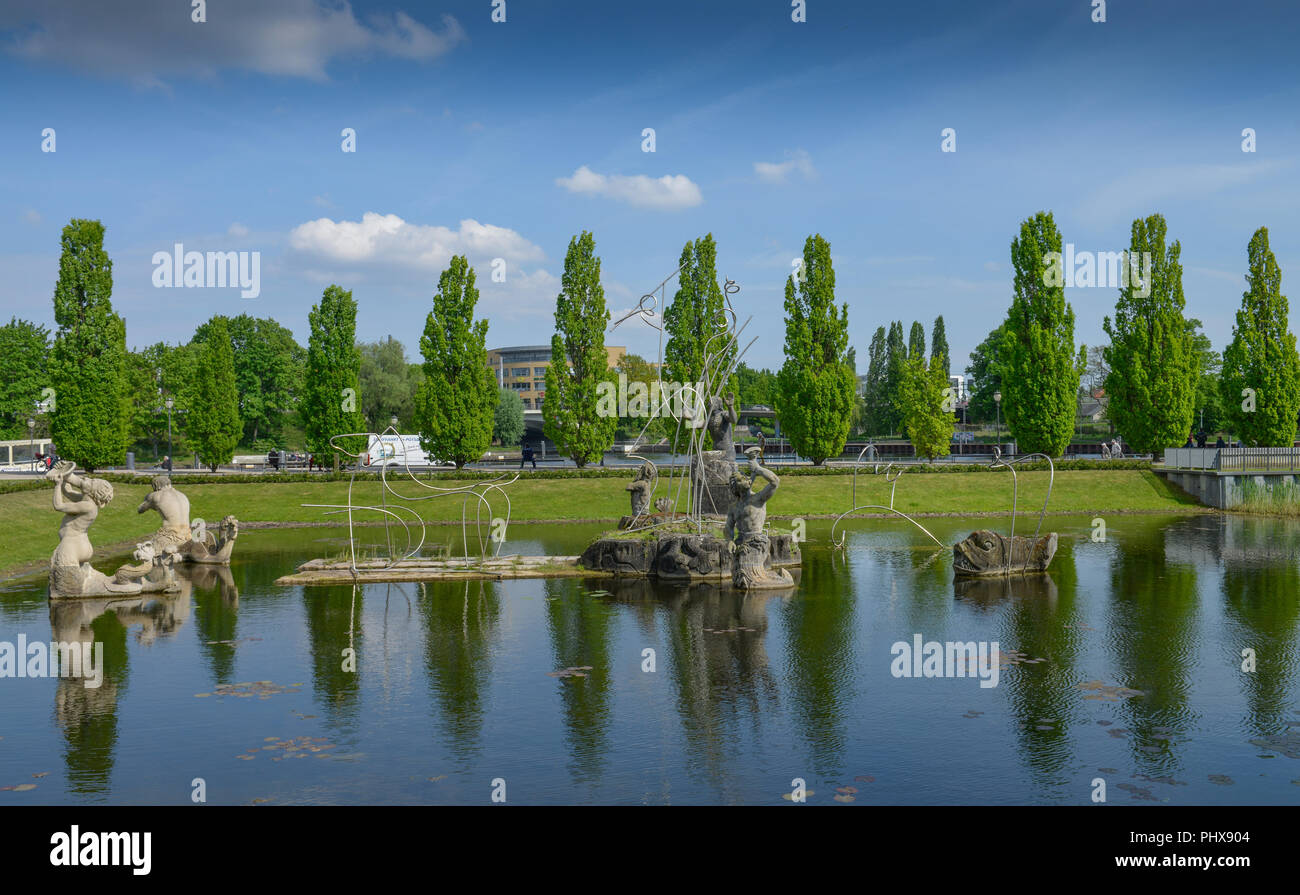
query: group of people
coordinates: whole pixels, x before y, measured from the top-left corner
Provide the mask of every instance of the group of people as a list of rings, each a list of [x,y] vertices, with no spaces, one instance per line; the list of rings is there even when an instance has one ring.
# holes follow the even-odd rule
[[[1203,429],[1199,432],[1193,433],[1189,432],[1188,441],[1182,447],[1189,448],[1205,448],[1208,440],[1208,435]],[[1222,436],[1218,436],[1214,448],[1223,448],[1227,446]]]

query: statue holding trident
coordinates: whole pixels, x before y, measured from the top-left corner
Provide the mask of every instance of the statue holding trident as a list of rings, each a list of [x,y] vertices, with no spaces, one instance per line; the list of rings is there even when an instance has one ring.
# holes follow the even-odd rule
[[[750,470],[754,473],[754,479],[763,478],[768,484],[758,492],[752,492],[752,480],[736,473],[732,480],[735,500],[727,514],[724,530],[729,552],[733,554],[732,574],[734,586],[741,589],[777,588],[793,586],[793,579],[785,569],[772,567],[770,561],[770,539],[764,528],[766,517],[766,505],[779,486],[779,478],[770,470],[761,465],[758,447],[746,450]]]

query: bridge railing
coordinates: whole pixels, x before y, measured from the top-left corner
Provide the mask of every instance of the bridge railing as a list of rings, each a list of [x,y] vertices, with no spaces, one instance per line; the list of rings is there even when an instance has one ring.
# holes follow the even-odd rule
[[[1235,448],[1171,448],[1164,451],[1164,467],[1171,469],[1214,470],[1224,472],[1285,472],[1300,471],[1300,448],[1290,447],[1239,447]]]
[[[1293,447],[1243,447],[1223,449],[1218,468],[1222,471],[1257,472],[1279,472],[1300,471],[1300,449]]]

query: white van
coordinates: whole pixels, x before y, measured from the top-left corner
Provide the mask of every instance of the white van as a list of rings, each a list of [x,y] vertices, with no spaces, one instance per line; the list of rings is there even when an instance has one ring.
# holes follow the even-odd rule
[[[377,436],[372,434],[362,461],[365,466],[427,467],[441,465],[440,461],[428,455],[421,447],[419,435],[402,435],[386,434]]]

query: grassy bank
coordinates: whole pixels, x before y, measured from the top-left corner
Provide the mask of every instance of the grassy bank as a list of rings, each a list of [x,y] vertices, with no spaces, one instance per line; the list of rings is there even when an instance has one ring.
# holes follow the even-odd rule
[[[191,499],[192,518],[204,518],[211,526],[230,513],[246,523],[345,523],[346,515],[324,515],[330,511],[302,504],[346,504],[347,480],[256,482],[221,481],[179,485]],[[1145,469],[1058,471],[1049,510],[1057,513],[1154,512],[1187,512],[1201,509],[1194,500]],[[629,498],[623,487],[632,476],[626,472],[616,477],[522,479],[508,487],[512,521],[616,520],[629,511]],[[1010,512],[1012,477],[1004,471],[938,474],[904,474],[897,484],[894,506],[908,513],[972,514]],[[47,559],[56,545],[59,516],[51,509],[51,486],[0,494],[0,573]],[[846,474],[786,475],[770,509],[773,516],[833,516],[851,509],[851,476]],[[90,534],[98,547],[141,539],[158,526],[157,514],[136,515],[135,509],[150,489],[148,484],[116,482],[114,502],[102,510]],[[436,497],[411,504],[427,522],[457,522],[461,519],[463,494]],[[1044,498],[1049,474],[1035,471],[1019,473],[1019,508],[1036,513]],[[881,476],[860,474],[857,487],[857,504],[889,504],[891,485]],[[353,504],[380,504],[379,484],[372,481],[354,485]],[[507,503],[499,492],[493,492],[483,517],[504,516]],[[393,485],[403,495],[432,494],[406,479]],[[382,515],[358,510],[353,518],[366,521],[382,520]],[[467,502],[466,511],[472,521],[477,500]],[[463,487],[464,483],[439,481],[443,487]],[[655,497],[667,493],[664,479]]]

